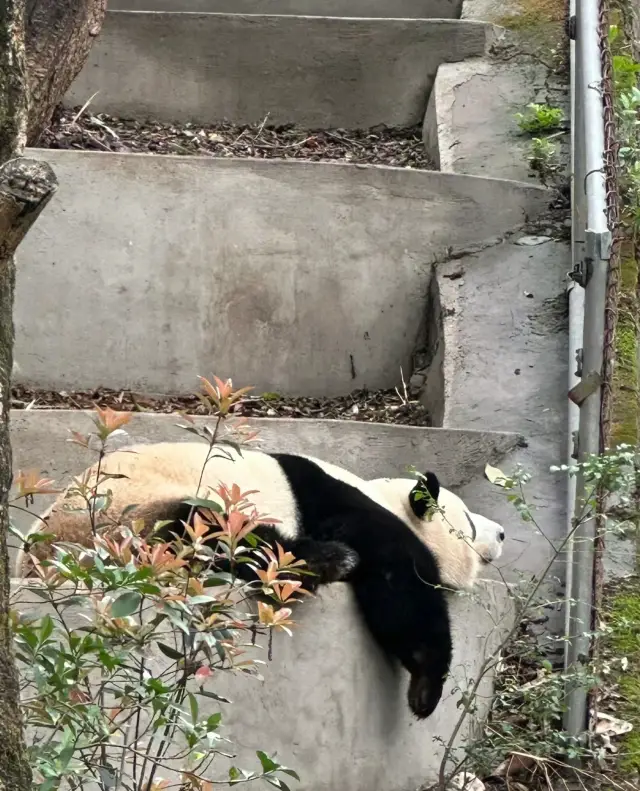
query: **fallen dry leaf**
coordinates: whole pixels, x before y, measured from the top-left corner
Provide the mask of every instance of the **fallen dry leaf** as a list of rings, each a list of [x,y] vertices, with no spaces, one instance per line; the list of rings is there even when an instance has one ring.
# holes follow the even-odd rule
[[[486,463],[484,472],[489,482],[495,485],[499,486],[504,487],[507,477],[500,469],[492,466]]]

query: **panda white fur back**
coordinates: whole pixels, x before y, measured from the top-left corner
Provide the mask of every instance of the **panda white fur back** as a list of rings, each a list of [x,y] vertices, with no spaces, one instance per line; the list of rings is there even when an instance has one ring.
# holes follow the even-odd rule
[[[450,665],[452,648],[447,602],[442,586],[452,581],[464,588],[473,583],[473,567],[457,561],[458,553],[450,549],[458,539],[451,534],[439,533],[434,551],[429,548],[434,540],[431,521],[424,529],[419,520],[422,506],[412,498],[412,492],[425,489],[437,503],[440,496],[453,503],[455,496],[440,487],[435,475],[427,473],[426,484],[404,479],[366,481],[337,466],[309,457],[244,450],[241,456],[228,445],[204,464],[210,449],[205,443],[181,442],[130,446],[107,455],[101,465],[101,472],[128,476],[104,481],[98,491],[112,493],[108,516],[117,520],[125,508],[136,505],[122,520],[144,519],[149,530],[158,520],[173,520],[165,530],[179,532],[192,511],[183,501],[195,495],[217,499],[213,490],[221,483],[238,485],[242,491],[259,490],[248,497],[259,511],[280,522],[270,525],[268,518],[255,532],[270,542],[279,541],[284,549],[305,560],[316,578],[302,577],[309,588],[341,579],[350,583],[365,623],[384,652],[400,660],[410,674],[409,705],[418,718],[428,717],[438,703]],[[53,534],[57,540],[88,545],[93,540],[88,512],[64,510],[84,505],[62,494],[45,514],[31,528]],[[21,551],[15,565],[19,577],[34,573],[29,556]],[[52,555],[51,543],[44,541],[32,545],[31,551],[40,561]],[[467,520],[462,509],[454,510],[462,522],[455,527],[462,530]],[[96,465],[91,472],[95,482]]]
[[[430,518],[418,518],[411,506],[411,493],[416,483],[415,479],[399,478],[380,478],[369,481],[376,497],[384,499],[388,507],[416,532],[434,554],[438,562],[443,583],[448,587],[461,590],[472,588],[483,565],[494,562],[501,556],[505,534],[503,527],[494,521],[470,511],[460,497],[443,487],[439,490],[438,508]]]

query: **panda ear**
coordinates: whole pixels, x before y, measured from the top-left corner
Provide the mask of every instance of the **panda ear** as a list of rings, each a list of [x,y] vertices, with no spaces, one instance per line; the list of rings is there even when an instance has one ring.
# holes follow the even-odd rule
[[[409,494],[410,507],[417,518],[423,519],[431,507],[438,502],[440,490],[440,484],[438,478],[434,473],[427,471],[422,478],[418,481]]]

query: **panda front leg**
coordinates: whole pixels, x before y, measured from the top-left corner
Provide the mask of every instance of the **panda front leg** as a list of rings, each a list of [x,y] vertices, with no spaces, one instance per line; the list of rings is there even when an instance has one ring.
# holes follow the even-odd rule
[[[452,658],[452,640],[447,601],[435,557],[414,532],[385,511],[373,509],[369,512],[345,514],[322,524],[322,538],[344,542],[359,555],[359,563],[349,579],[363,619],[374,639],[386,654],[400,661],[410,675],[408,694],[409,708],[419,720],[431,715],[440,701]]]

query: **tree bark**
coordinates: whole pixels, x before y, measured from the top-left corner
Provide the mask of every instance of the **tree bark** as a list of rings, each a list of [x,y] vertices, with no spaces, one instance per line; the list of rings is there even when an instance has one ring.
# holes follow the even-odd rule
[[[86,61],[92,45],[102,26],[107,6],[107,0],[26,0],[26,49],[31,101],[28,120],[27,139],[30,146],[36,145],[40,136],[50,121],[54,111]]]
[[[8,524],[7,499],[12,480],[12,463],[9,433],[10,383],[13,349],[13,323],[12,316],[15,272],[13,253],[56,189],[56,178],[48,164],[20,158],[26,138],[28,97],[26,70],[24,13],[26,0],[0,0],[0,164],[0,217],[0,791],[31,791],[31,771],[27,758],[19,706],[19,686],[9,619],[10,579],[7,544]]]

